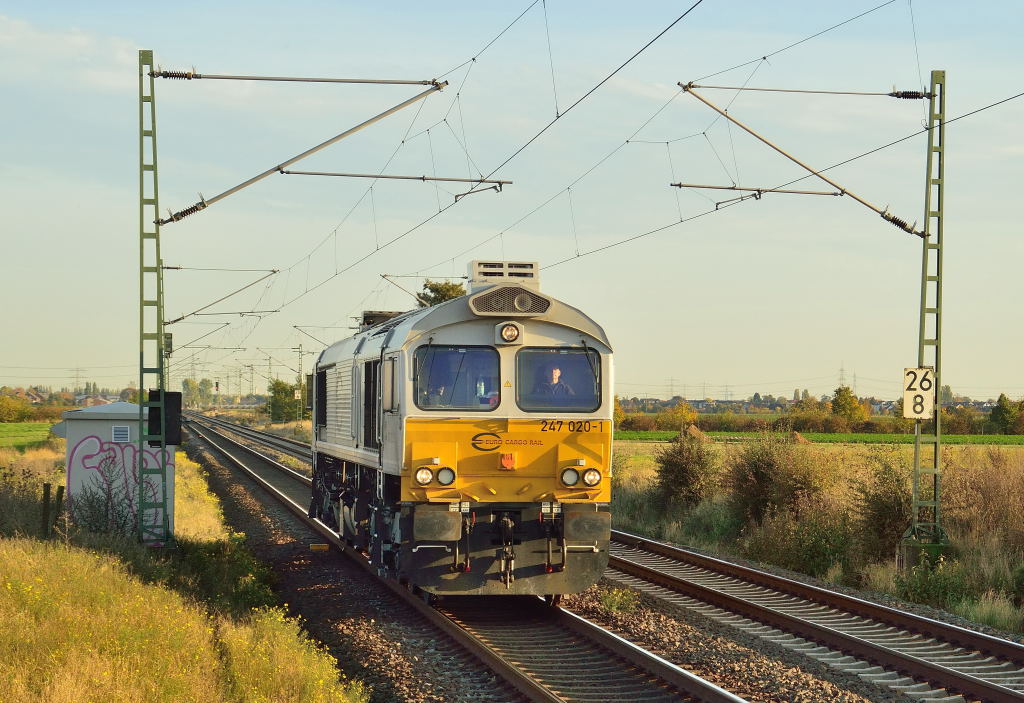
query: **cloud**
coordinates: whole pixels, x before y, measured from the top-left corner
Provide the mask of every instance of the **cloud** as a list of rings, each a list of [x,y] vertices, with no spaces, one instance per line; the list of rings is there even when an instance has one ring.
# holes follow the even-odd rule
[[[71,82],[84,87],[114,92],[130,92],[135,90],[135,83],[124,78],[132,74],[137,65],[137,48],[130,40],[117,37],[104,37],[77,29],[50,31],[40,29],[25,21],[0,14],[0,81],[7,83],[52,82],[55,76],[63,83]]]

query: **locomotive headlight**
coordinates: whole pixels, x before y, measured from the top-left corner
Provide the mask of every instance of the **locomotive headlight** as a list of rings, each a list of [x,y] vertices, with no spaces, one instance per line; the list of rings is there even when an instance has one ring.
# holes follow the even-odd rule
[[[518,327],[512,324],[506,324],[501,328],[500,333],[501,338],[506,342],[510,343],[516,341],[518,338],[520,333]]]
[[[592,468],[586,470],[583,474],[582,479],[585,484],[592,487],[597,485],[601,480],[601,473],[596,469]]]
[[[420,467],[415,474],[415,480],[421,485],[427,485],[433,480],[434,476],[432,470],[426,467]]]
[[[562,483],[567,486],[574,486],[579,482],[580,476],[579,472],[575,469],[571,468],[567,468],[562,471],[561,478]]]
[[[436,475],[438,483],[444,486],[450,485],[454,482],[456,475],[453,469],[447,467],[443,467],[438,470]]]

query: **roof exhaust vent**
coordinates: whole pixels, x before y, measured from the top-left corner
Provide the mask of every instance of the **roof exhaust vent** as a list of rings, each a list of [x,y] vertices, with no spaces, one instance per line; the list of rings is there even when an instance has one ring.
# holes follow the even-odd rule
[[[508,261],[475,260],[469,263],[469,293],[473,293],[489,286],[504,284],[518,284],[535,291],[539,291],[539,262]]]
[[[363,311],[359,323],[359,327],[358,331],[361,332],[370,328],[381,324],[395,317],[404,314],[399,311]]]

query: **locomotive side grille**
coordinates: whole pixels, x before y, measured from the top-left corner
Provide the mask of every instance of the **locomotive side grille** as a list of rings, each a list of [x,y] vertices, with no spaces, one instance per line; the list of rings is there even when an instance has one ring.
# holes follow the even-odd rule
[[[469,302],[470,308],[475,314],[483,316],[534,316],[544,314],[550,307],[552,301],[538,293],[520,286],[504,286],[470,297]]]
[[[351,442],[351,426],[352,421],[350,396],[351,392],[351,363],[339,364],[327,370],[327,392],[326,401],[327,425],[321,437],[325,441],[337,444],[347,444]]]

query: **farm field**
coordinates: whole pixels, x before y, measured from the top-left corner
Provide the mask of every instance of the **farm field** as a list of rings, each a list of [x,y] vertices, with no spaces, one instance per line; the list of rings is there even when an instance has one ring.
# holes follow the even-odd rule
[[[800,433],[804,438],[813,443],[867,444],[914,444],[914,434],[856,433]],[[943,444],[1006,445],[1017,445],[1024,446],[1024,435],[953,435],[943,434],[942,438]],[[616,431],[615,441],[664,442],[671,441],[678,433],[674,431]],[[706,432],[705,434],[717,441],[744,440],[751,440],[759,436],[760,432]]]
[[[50,434],[51,423],[45,422],[21,422],[19,423],[0,423],[0,447],[11,447],[20,449],[45,442]]]

